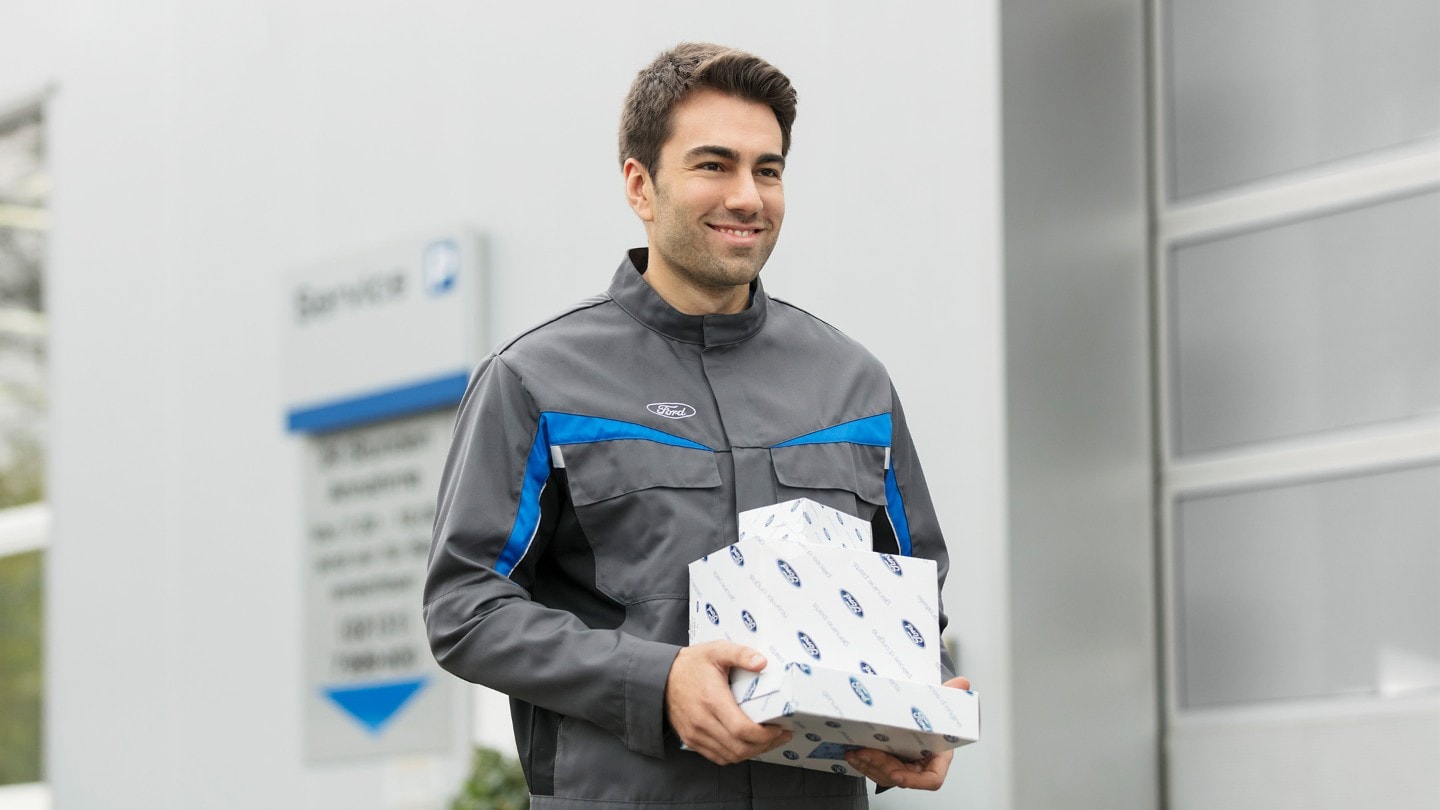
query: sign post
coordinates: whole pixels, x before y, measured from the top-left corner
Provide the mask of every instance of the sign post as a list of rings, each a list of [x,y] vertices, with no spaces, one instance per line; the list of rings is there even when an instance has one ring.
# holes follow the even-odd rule
[[[287,429],[301,437],[304,496],[304,712],[306,756],[311,762],[454,749],[457,725],[466,721],[458,683],[440,670],[431,656],[421,614],[422,589],[439,480],[453,427],[454,411],[482,348],[480,249],[474,236],[458,233],[396,245],[356,257],[323,263],[291,276],[287,289]]]

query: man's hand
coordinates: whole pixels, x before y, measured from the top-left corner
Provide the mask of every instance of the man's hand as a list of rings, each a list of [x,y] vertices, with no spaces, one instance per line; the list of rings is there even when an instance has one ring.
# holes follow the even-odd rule
[[[766,666],[765,658],[756,650],[726,641],[713,641],[694,646],[682,648],[672,665],[665,688],[665,702],[667,717],[685,745],[716,763],[724,765],[740,762],[785,744],[792,737],[789,731],[773,726],[756,724],[745,715],[736,702],[729,686],[729,669],[736,667],[757,672]]]
[[[943,784],[953,756],[953,748],[916,762],[906,763],[885,752],[874,749],[865,748],[848,752],[845,757],[848,764],[881,787],[898,787],[914,789],[938,790]],[[943,686],[969,690],[971,685],[967,677],[958,677],[945,682]]]

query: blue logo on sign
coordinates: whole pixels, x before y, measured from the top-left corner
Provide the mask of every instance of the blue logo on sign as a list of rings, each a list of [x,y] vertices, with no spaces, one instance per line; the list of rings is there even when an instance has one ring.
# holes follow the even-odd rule
[[[802,631],[798,631],[797,636],[805,652],[814,659],[819,660],[821,657],[821,653],[812,638]]]
[[[758,626],[752,614],[747,610],[742,610],[741,617],[742,621],[747,629],[752,632],[756,632]]]
[[[792,705],[788,701],[784,706],[782,710],[782,716],[793,716],[794,712]]]
[[[896,559],[892,555],[886,554],[880,554],[880,559],[892,573],[898,576],[903,576],[903,570]]]
[[[802,512],[802,516],[803,516],[807,524],[813,525],[813,521],[810,516],[808,512]]]
[[[705,612],[708,618],[714,625],[718,625],[720,621],[720,618],[717,611],[712,604],[707,603],[705,607]]]
[[[831,535],[827,528],[822,527],[822,531],[827,541],[831,541],[832,539]]]
[[[775,514],[770,514],[767,518],[764,524],[764,527],[769,527],[773,522],[775,518]]]
[[[863,618],[864,614],[863,609],[856,598],[847,590],[841,589],[840,596],[847,608],[855,615]]]
[[[759,677],[751,681],[740,701],[741,702],[749,700],[755,692],[759,682]]]
[[[797,662],[793,665],[807,676],[812,674],[812,669],[809,665],[802,662]]]
[[[919,631],[914,624],[907,620],[902,620],[903,627],[907,635],[912,643],[921,648],[925,647],[925,640],[923,636]]]
[[[877,673],[875,669],[867,662],[863,660],[859,662],[860,671],[864,673],[873,675]]]
[[[738,566],[743,566],[745,562],[742,554],[736,545],[730,545],[729,550],[730,556],[733,562]]]
[[[425,247],[422,258],[422,274],[424,289],[432,296],[444,295],[454,288],[459,274],[461,259],[458,246],[454,241],[446,239],[433,242]]]
[[[782,574],[789,583],[796,587],[800,587],[801,583],[800,579],[794,569],[784,560],[781,559],[777,561],[777,565]]]
[[[933,728],[930,722],[924,713],[917,707],[912,707],[911,711],[913,720],[922,731],[931,732]]]
[[[858,698],[866,705],[873,705],[872,697],[864,685],[856,678],[850,676],[849,682],[852,689]]]
[[[783,750],[783,755],[786,759],[794,761],[800,759],[799,754],[791,750]]]

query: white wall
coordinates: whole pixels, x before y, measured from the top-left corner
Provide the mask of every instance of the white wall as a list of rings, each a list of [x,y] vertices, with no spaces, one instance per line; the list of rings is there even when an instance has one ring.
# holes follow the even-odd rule
[[[685,38],[717,40],[759,52],[791,74],[802,96],[790,163],[787,233],[766,271],[767,284],[865,342],[890,365],[912,422],[956,562],[946,594],[965,670],[986,696],[986,742],[961,751],[941,796],[882,798],[889,806],[1004,807],[1008,769],[997,163],[997,17],[992,3],[787,3],[746,11],[658,2],[533,4],[449,3],[53,0],[52,5],[0,4],[0,108],[53,82],[58,89],[48,110],[55,186],[51,291],[55,417],[52,476],[57,533],[50,557],[48,766],[57,808],[382,807],[394,762],[307,769],[300,751],[300,507],[297,446],[281,429],[281,276],[308,263],[462,222],[479,228],[491,241],[493,340],[514,332],[605,284],[623,249],[644,238],[623,200],[613,144],[619,104],[634,72],[659,50]]]

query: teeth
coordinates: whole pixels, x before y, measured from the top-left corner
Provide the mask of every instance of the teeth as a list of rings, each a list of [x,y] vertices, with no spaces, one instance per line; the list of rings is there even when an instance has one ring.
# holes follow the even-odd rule
[[[724,228],[718,230],[720,230],[725,233],[737,236],[747,236],[751,235],[756,231],[750,230],[743,230]]]

